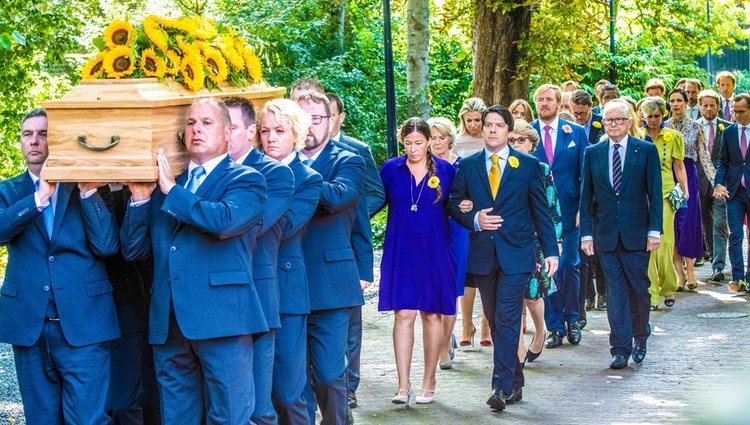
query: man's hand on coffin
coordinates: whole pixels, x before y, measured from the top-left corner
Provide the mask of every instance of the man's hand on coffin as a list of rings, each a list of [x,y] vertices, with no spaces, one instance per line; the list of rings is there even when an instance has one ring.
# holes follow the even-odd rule
[[[54,193],[56,189],[56,184],[53,182],[51,183],[45,180],[45,172],[47,163],[46,160],[39,174],[39,186],[37,191],[41,204],[46,204],[50,198]]]
[[[172,172],[168,159],[162,148],[159,148],[157,155],[157,161],[159,172],[158,180],[158,184],[160,189],[164,194],[168,194],[171,189],[175,186],[175,179]]]
[[[131,182],[127,184],[131,193],[131,201],[136,202],[143,201],[149,199],[151,195],[156,187],[156,182]]]

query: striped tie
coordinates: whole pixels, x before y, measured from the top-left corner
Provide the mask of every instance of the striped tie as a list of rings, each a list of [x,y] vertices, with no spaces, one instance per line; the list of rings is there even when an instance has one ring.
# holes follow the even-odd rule
[[[619,150],[620,150],[621,146],[619,143],[614,143],[613,146],[614,149],[612,159],[612,184],[615,194],[619,197],[621,187],[622,173],[621,158]]]

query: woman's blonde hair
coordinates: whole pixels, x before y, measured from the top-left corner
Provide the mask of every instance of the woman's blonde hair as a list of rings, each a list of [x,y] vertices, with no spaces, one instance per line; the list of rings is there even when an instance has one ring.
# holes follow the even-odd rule
[[[274,114],[277,122],[283,127],[292,131],[295,137],[295,143],[294,150],[298,151],[304,148],[308,132],[311,125],[311,116],[306,112],[295,102],[288,99],[274,99],[265,103],[261,112],[261,117],[270,112]]]
[[[466,113],[471,112],[482,112],[488,108],[481,98],[473,97],[468,99],[463,103],[458,115],[459,121],[459,136],[467,133],[466,126],[465,128],[463,117]]]

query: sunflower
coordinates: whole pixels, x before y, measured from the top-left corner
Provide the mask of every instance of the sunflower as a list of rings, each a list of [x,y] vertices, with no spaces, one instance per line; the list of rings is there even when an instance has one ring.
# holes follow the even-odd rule
[[[163,51],[167,50],[168,42],[168,35],[161,26],[161,21],[159,17],[154,15],[150,15],[143,20],[143,28],[144,32],[150,41],[159,49]]]
[[[244,66],[244,61],[242,57],[239,53],[234,47],[234,40],[230,38],[222,38],[216,45],[229,63],[235,70],[240,71]]]
[[[204,60],[205,66],[209,71],[208,78],[217,85],[226,80],[228,74],[227,63],[219,50],[215,48],[210,47],[204,50]]]
[[[107,26],[107,27],[104,31],[104,40],[108,48],[112,49],[118,46],[128,46],[134,43],[136,36],[135,28],[129,23],[121,20],[115,20]]]
[[[161,78],[165,75],[167,68],[164,58],[158,57],[153,49],[149,48],[144,50],[141,55],[140,68],[143,72],[144,76]]]
[[[246,48],[243,53],[244,60],[248,75],[255,83],[259,83],[262,77],[261,61],[252,49]]]
[[[92,58],[86,63],[82,69],[82,79],[94,79],[98,78],[102,75],[103,69],[103,63],[106,56],[106,52],[100,52],[93,58]]]
[[[195,17],[193,18],[184,18],[192,20],[187,26],[186,31],[189,35],[197,39],[204,40],[209,40],[217,36],[216,26],[214,21],[206,18]]]
[[[134,70],[134,53],[130,48],[123,46],[119,46],[107,52],[103,62],[103,66],[108,78],[117,78],[126,77],[132,74]]]
[[[192,53],[183,58],[180,67],[180,72],[185,86],[189,89],[195,91],[199,90],[203,87],[204,81],[204,77],[201,56],[196,53]]]
[[[175,75],[179,72],[180,68],[181,58],[177,52],[173,50],[168,50],[166,53],[166,73],[171,75]]]

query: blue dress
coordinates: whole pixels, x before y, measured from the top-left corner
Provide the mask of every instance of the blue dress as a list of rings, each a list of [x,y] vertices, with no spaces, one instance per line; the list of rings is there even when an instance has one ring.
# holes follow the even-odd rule
[[[451,218],[449,219],[451,234],[452,245],[456,267],[456,282],[457,296],[463,296],[468,259],[469,241],[469,231]],[[459,156],[453,164],[457,171],[461,160]]]
[[[435,202],[438,191],[428,186],[428,175],[419,182],[415,182],[403,156],[387,160],[381,168],[380,175],[385,189],[386,201],[389,206],[381,266],[378,310],[383,311],[407,309],[452,315],[456,313],[456,268],[452,249],[450,225],[445,207],[455,174],[455,169],[450,163],[435,157],[436,172],[443,195]]]

